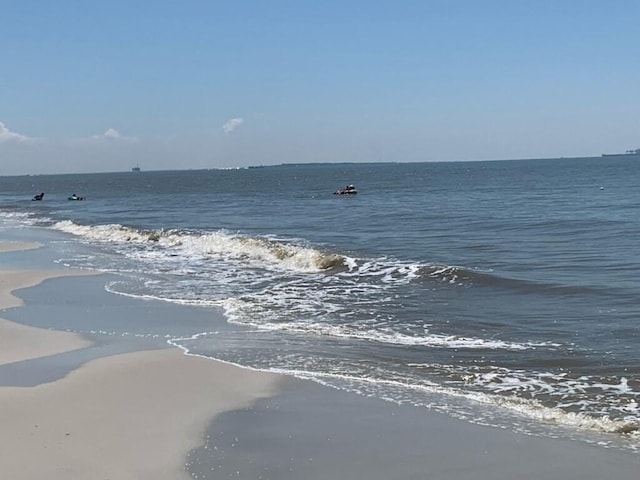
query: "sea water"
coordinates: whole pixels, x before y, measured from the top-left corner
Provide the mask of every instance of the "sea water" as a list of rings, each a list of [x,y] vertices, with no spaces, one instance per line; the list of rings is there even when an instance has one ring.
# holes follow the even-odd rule
[[[192,335],[167,339],[186,351],[259,369],[284,372],[338,388],[443,412],[472,421],[534,434],[578,438],[603,445],[637,449],[640,445],[640,274],[640,164],[631,157],[450,163],[294,164],[232,170],[175,171],[0,177],[0,219],[5,229],[26,226],[55,233],[61,265],[111,272],[105,287],[110,293],[223,310],[230,329],[205,328]],[[355,184],[357,195],[332,194],[346,184]],[[83,202],[66,200],[73,193],[86,198]],[[46,192],[43,201],[30,200],[38,192]]]

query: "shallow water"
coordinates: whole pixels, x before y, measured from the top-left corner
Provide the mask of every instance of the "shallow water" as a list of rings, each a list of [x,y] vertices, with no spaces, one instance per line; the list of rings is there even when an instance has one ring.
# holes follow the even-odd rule
[[[288,165],[237,170],[120,173],[0,178],[0,217],[5,228],[27,225],[54,233],[60,264],[111,272],[117,276],[105,286],[109,292],[203,307],[223,307],[227,321],[250,329],[208,332],[174,342],[189,351],[263,369],[283,371],[361,393],[429,407],[474,421],[540,434],[578,436],[598,442],[636,448],[635,433],[602,437],[600,433],[633,430],[639,417],[640,369],[639,339],[640,249],[637,242],[640,232],[637,158],[606,158],[454,163],[392,164]],[[331,193],[348,183],[356,184],[358,195],[340,196]],[[87,198],[82,202],[68,202],[67,197],[74,192]],[[31,196],[44,190],[44,201],[32,203]]]

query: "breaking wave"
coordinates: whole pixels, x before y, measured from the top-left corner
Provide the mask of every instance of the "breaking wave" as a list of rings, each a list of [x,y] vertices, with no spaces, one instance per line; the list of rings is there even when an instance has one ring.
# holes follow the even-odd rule
[[[470,276],[485,275],[460,267],[411,263],[388,258],[356,258],[291,240],[233,234],[223,230],[208,232],[181,230],[141,230],[117,224],[90,226],[80,225],[69,220],[54,223],[53,228],[79,237],[91,243],[108,244],[140,266],[131,268],[130,272],[145,271],[152,278],[138,277],[112,284],[108,287],[111,292],[143,298],[155,298],[177,303],[197,305],[223,305],[229,322],[266,330],[367,341],[390,345],[419,346],[444,349],[501,350],[511,351],[559,347],[554,343],[519,342],[434,331],[397,323],[398,293],[403,286],[415,281],[430,281],[455,286],[469,281]],[[108,261],[103,258],[87,266],[108,271]]]
[[[132,244],[158,250],[163,250],[166,255],[180,255],[186,258],[214,256],[251,262],[263,268],[276,267],[304,272],[314,272],[340,267],[345,264],[345,258],[339,255],[325,252],[306,246],[283,242],[267,238],[251,237],[238,234],[231,234],[222,230],[214,232],[196,232],[184,230],[141,230],[117,224],[92,226],[79,225],[71,221],[61,221],[54,225],[55,229],[76,235],[93,241],[116,244]]]

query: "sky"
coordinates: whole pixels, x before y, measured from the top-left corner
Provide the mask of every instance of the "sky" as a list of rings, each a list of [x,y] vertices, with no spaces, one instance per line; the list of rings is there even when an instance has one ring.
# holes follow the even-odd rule
[[[225,168],[286,163],[331,162],[420,162],[592,156],[640,147],[640,2],[633,0],[395,0],[181,0],[122,0],[99,1],[0,0],[0,175],[126,171],[138,164],[142,170]]]

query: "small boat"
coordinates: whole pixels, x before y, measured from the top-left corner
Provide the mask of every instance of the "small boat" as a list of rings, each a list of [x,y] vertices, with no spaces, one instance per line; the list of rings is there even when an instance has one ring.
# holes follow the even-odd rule
[[[140,165],[137,165],[130,170],[133,172],[140,172],[141,170],[139,166]]]
[[[354,185],[350,184],[345,186],[334,192],[335,195],[354,195],[358,193]]]
[[[69,199],[67,200],[72,201],[80,201],[84,200],[84,197],[80,196],[75,195],[77,194],[73,194],[67,198]]]

